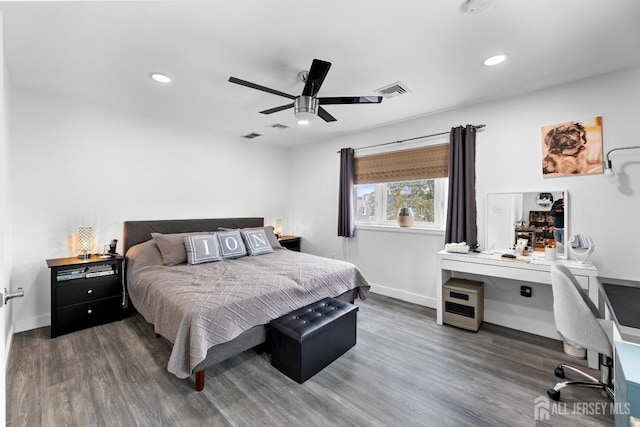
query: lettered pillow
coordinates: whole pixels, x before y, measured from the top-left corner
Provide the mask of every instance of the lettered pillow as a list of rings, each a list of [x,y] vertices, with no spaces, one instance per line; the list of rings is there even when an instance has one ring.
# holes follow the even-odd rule
[[[264,230],[271,245],[273,249],[281,249],[282,247],[277,237],[274,232],[274,226],[265,226],[263,227],[253,227],[240,229],[241,231],[246,230]],[[225,231],[234,230],[233,228],[218,227],[218,231]]]
[[[218,240],[216,236],[212,234],[189,236],[184,237],[184,243],[187,255],[187,260],[190,265],[199,264],[221,260],[222,258]]]
[[[266,233],[264,229],[259,229],[249,230],[245,229],[240,231],[244,240],[247,250],[248,254],[252,256],[257,255],[274,252],[273,248],[270,243]]]
[[[224,259],[241,257],[246,255],[246,249],[239,231],[237,230],[214,233],[218,240],[220,247],[222,258]]]

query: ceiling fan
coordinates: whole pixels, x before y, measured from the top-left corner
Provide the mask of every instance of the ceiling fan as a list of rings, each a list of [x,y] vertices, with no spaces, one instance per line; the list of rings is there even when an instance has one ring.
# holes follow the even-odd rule
[[[305,84],[301,95],[295,96],[240,79],[233,77],[229,77],[229,82],[285,97],[293,100],[294,102],[262,111],[259,112],[263,114],[270,114],[292,108],[294,108],[294,114],[297,119],[299,124],[308,124],[310,119],[315,116],[320,116],[325,122],[332,122],[337,120],[322,107],[322,105],[343,104],[358,104],[381,103],[382,96],[331,97],[316,97],[326,76],[331,66],[330,62],[314,59],[308,73],[299,73]]]

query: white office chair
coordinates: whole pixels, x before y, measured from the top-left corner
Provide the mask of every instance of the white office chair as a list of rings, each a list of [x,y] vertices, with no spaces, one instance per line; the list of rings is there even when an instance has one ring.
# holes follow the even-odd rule
[[[613,347],[612,341],[613,329],[613,321],[602,319],[598,310],[567,267],[563,265],[553,265],[551,269],[551,279],[553,295],[553,310],[557,330],[565,341],[574,346],[598,352],[601,372],[601,377],[600,381],[570,365],[564,364],[558,365],[555,370],[555,375],[560,378],[565,378],[565,368],[585,377],[589,381],[565,381],[557,383],[553,388],[546,391],[549,397],[556,401],[560,399],[560,390],[567,386],[576,386],[602,389],[612,398],[614,397],[611,378]]]

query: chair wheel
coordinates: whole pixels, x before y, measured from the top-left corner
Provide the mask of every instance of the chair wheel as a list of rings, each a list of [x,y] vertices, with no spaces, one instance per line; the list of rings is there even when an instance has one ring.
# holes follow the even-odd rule
[[[561,367],[556,367],[554,372],[556,377],[561,378],[565,378],[565,376],[564,369]]]
[[[550,398],[555,401],[559,401],[560,397],[560,391],[555,390],[555,389],[552,388],[547,390],[547,393]]]

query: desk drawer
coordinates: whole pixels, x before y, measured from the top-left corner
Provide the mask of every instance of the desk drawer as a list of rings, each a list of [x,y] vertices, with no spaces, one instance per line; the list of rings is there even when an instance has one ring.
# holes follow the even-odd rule
[[[57,332],[62,333],[85,328],[116,320],[122,315],[122,310],[120,296],[113,297],[64,307],[57,309],[57,319],[56,326]]]
[[[105,298],[119,296],[121,292],[120,280],[119,276],[110,276],[110,277],[86,279],[67,284],[58,284],[57,289],[57,303],[58,307],[63,307],[71,305],[93,301]]]

